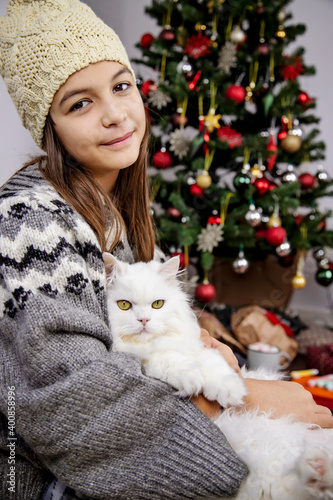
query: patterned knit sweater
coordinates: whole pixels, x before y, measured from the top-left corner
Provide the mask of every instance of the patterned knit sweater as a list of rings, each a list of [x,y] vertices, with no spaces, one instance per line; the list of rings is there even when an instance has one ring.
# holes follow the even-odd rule
[[[101,251],[92,229],[41,176],[36,166],[30,166],[15,175],[0,191],[0,470],[2,481],[0,495],[1,499],[38,500],[42,495],[42,490],[56,476],[65,484],[92,499],[171,499],[215,497],[233,494],[248,470],[234,453],[217,427],[189,401],[180,399],[170,386],[145,376],[137,359],[125,353],[114,353],[107,321],[105,291],[105,277]],[[123,245],[119,252],[124,259],[131,259],[130,249]],[[10,488],[14,473],[16,482],[14,494]],[[13,418],[17,435],[13,434]]]

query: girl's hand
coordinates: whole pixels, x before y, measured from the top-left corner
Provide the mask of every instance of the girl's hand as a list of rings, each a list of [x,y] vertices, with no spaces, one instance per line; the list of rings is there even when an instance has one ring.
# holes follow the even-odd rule
[[[201,340],[206,347],[212,348],[216,348],[231,367],[241,376],[240,368],[237,359],[234,354],[231,348],[221,342],[210,336],[207,330],[201,329]]]

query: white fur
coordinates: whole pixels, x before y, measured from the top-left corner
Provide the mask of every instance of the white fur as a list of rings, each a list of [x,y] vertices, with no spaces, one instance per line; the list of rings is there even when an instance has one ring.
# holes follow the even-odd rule
[[[225,409],[215,422],[225,435],[239,457],[248,465],[250,473],[243,483],[236,498],[242,500],[333,500],[333,430],[312,428],[291,418],[271,419],[264,413],[239,411],[246,391],[242,380],[231,368],[217,350],[205,348],[200,339],[200,327],[177,278],[179,258],[171,259],[163,264],[154,261],[129,265],[118,261],[109,254],[104,254],[108,283],[108,307],[111,330],[114,341],[114,350],[129,352],[140,357],[147,375],[165,381],[177,389],[180,396],[187,397],[201,393],[211,400],[217,400]],[[249,372],[243,369],[243,376],[261,379],[278,379],[280,375],[262,370]],[[116,303],[120,300],[130,301],[132,307],[126,311],[121,310]],[[164,306],[155,310],[151,305],[157,300],[164,300]]]

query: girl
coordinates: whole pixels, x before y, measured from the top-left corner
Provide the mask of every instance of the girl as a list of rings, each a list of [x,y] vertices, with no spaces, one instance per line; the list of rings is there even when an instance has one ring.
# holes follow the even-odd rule
[[[1,497],[34,500],[42,498],[149,499],[211,498],[234,495],[248,471],[210,419],[220,408],[200,396],[191,401],[179,399],[171,387],[145,376],[138,361],[129,355],[113,352],[107,318],[105,296],[105,276],[102,253],[106,249],[128,262],[153,259],[154,240],[146,181],[147,144],[148,138],[144,107],[135,83],[135,76],[120,40],[88,7],[77,0],[10,0],[7,15],[0,20],[0,70],[23,123],[46,154],[27,165],[5,184],[0,193],[0,287],[0,351],[1,355],[0,398],[0,461],[3,480]],[[329,427],[333,425],[329,410],[316,405],[298,383],[249,381],[245,407],[259,406],[276,414],[295,413],[301,418]],[[219,346],[235,367],[235,360],[230,352]],[[205,336],[207,345],[215,347],[214,340]]]

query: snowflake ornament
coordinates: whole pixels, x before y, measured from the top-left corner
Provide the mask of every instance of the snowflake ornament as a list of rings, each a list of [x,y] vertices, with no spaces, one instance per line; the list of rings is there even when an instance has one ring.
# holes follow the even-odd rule
[[[218,246],[219,242],[223,241],[223,226],[219,224],[209,224],[204,228],[203,228],[197,239],[198,244],[197,247],[200,251],[212,253],[213,249]]]
[[[150,92],[148,97],[148,101],[152,106],[158,108],[156,109],[160,110],[164,107],[167,106],[168,103],[172,101],[171,97],[162,91],[161,89],[157,88],[157,89]],[[168,81],[164,83],[168,85]]]
[[[170,150],[174,152],[175,155],[179,157],[179,159],[186,157],[188,153],[190,148],[191,140],[185,134],[183,129],[176,129],[176,130],[170,133]]]
[[[225,74],[229,74],[230,73],[230,69],[236,64],[237,60],[237,47],[235,43],[228,41],[227,41],[219,53],[218,68],[225,72]]]

